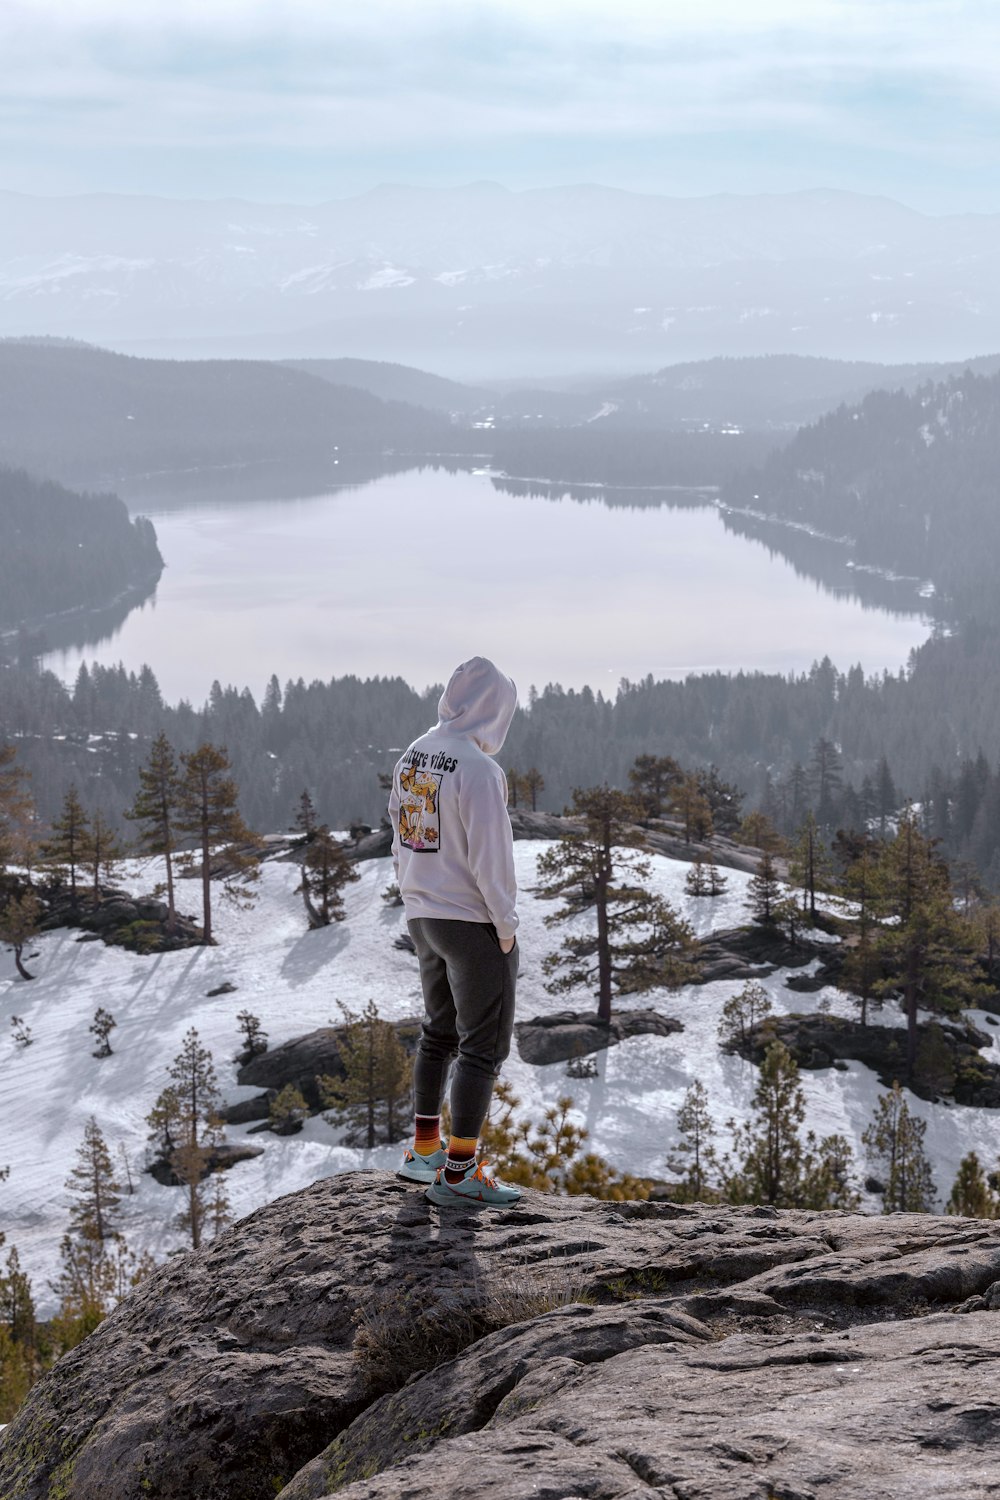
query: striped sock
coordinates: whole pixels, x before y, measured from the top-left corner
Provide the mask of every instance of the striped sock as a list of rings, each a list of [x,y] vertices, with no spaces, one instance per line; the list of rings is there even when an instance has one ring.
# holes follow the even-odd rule
[[[453,1183],[461,1179],[471,1166],[475,1164],[478,1141],[476,1137],[466,1138],[452,1135],[449,1140],[445,1170],[445,1179]]]
[[[414,1153],[419,1156],[430,1156],[442,1148],[442,1142],[440,1136],[440,1115],[430,1116],[416,1115],[415,1120],[414,1145]]]

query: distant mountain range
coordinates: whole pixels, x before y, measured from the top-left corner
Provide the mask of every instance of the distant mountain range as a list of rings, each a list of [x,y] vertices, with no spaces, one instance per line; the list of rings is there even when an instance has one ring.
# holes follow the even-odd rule
[[[58,200],[0,193],[0,334],[47,333],[83,338],[147,353],[305,359],[350,357],[410,363],[476,383],[506,376],[621,373],[722,354],[800,353],[885,362],[948,360],[1000,348],[1000,215],[930,218],[889,200],[827,190],[774,196],[671,199],[588,186],[514,192],[486,182],[447,192],[387,186],[353,199],[311,206],[93,195]]]

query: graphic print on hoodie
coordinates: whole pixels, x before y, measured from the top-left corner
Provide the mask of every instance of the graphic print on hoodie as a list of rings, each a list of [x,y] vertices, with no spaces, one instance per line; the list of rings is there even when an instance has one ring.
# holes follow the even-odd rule
[[[504,742],[517,704],[516,686],[487,659],[476,656],[457,668],[439,702],[439,722],[410,746],[395,767],[389,805],[396,876],[408,917],[428,917],[492,923],[502,939],[512,938],[518,922],[510,819],[506,809],[507,785],[502,771],[492,758]],[[438,857],[429,861],[419,857],[430,852]]]

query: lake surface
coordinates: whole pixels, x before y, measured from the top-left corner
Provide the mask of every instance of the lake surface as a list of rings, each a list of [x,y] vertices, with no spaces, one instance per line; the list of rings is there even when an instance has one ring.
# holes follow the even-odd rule
[[[714,505],[614,505],[499,486],[486,474],[425,469],[389,474],[359,488],[334,490],[305,499],[146,499],[132,507],[153,518],[167,567],[152,597],[100,643],[50,652],[45,664],[71,680],[82,661],[152,667],[167,698],[203,703],[215,678],[261,693],[268,678],[399,675],[418,688],[446,679],[456,662],[476,653],[493,657],[523,690],[552,682],[613,692],[621,678],[672,677],[713,670],[801,671],[828,654],[842,671],[859,660],[867,672],[899,668],[930,630],[916,597],[904,613],[866,604],[845,590],[844,557],[834,557],[826,583],[806,575],[770,546],[727,529]]]

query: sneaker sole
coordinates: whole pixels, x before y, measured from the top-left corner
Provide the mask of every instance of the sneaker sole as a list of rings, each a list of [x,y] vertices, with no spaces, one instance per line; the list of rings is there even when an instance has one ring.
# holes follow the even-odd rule
[[[414,1184],[427,1186],[434,1183],[436,1173],[436,1169],[432,1169],[429,1174],[422,1174],[420,1175],[412,1174],[404,1168],[397,1169],[396,1177],[402,1180]]]
[[[522,1195],[519,1193],[507,1201],[491,1201],[480,1196],[443,1192],[434,1183],[426,1189],[425,1197],[433,1205],[440,1208],[471,1208],[477,1210],[490,1208],[499,1209],[514,1207],[520,1200]]]

